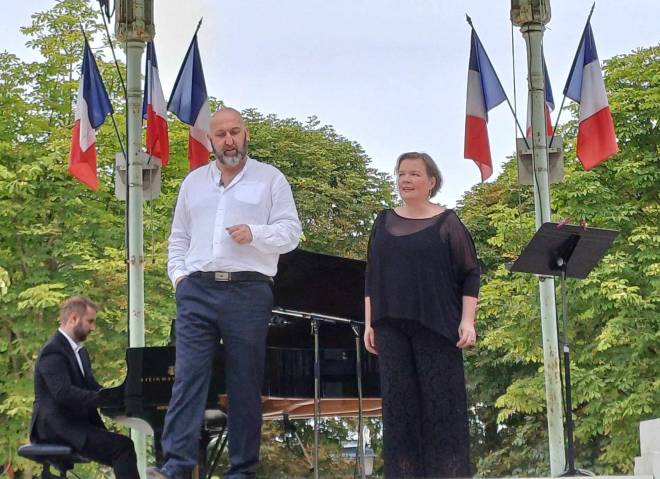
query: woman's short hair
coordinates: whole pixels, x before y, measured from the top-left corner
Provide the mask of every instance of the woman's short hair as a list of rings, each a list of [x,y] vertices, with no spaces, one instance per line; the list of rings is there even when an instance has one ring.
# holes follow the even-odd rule
[[[99,310],[99,306],[88,298],[84,296],[72,296],[64,301],[60,307],[60,323],[65,324],[69,317],[74,312],[80,316],[83,316],[86,312],[88,307],[94,310],[95,312]]]
[[[398,175],[400,165],[402,161],[409,159],[419,159],[423,161],[425,165],[427,174],[430,177],[435,178],[436,182],[430,193],[430,197],[433,197],[440,189],[443,183],[442,176],[435,162],[429,154],[420,152],[407,152],[400,155],[397,160],[395,170],[395,175]]]

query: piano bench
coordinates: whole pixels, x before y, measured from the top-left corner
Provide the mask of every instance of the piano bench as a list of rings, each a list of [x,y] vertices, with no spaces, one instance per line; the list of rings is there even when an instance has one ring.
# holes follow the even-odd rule
[[[19,456],[26,458],[44,465],[41,476],[42,479],[61,478],[66,478],[68,471],[72,469],[76,463],[90,462],[88,459],[74,452],[70,446],[60,444],[48,443],[39,443],[35,444],[30,444],[19,447],[18,452]],[[53,475],[50,471],[51,466],[58,470],[60,475],[58,476]]]
[[[204,428],[210,432],[217,432],[222,431],[226,428],[227,418],[226,414],[222,411],[218,409],[207,409],[204,413]]]

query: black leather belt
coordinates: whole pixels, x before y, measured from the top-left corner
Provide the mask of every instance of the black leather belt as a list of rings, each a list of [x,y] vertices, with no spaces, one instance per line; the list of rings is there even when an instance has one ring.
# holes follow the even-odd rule
[[[257,281],[273,282],[273,278],[258,272],[249,271],[229,272],[218,271],[208,272],[197,271],[190,274],[190,277],[198,277],[210,280],[221,282]]]

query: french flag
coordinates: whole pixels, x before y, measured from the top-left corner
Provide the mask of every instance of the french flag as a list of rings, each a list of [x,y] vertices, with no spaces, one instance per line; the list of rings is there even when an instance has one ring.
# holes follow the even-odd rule
[[[609,106],[602,74],[591,27],[588,20],[564,90],[565,95],[580,104],[579,113],[579,122],[576,154],[585,169],[590,170],[618,152],[618,147],[612,117]]]
[[[158,66],[155,49],[153,42],[148,42],[147,47],[145,75],[145,81],[142,117],[147,120],[146,129],[146,150],[148,154],[160,159],[162,167],[168,164],[169,158],[169,148],[167,114],[167,106],[162,89],[158,70]]]
[[[94,57],[86,39],[85,40],[82,68],[75,115],[75,122],[72,134],[68,170],[73,176],[93,190],[98,190],[97,164],[96,153],[96,137],[95,130],[104,123],[106,116],[114,111],[103,83]]]
[[[188,150],[189,168],[191,170],[208,163],[212,148],[208,136],[210,120],[210,113],[207,93],[197,40],[197,34],[195,34],[186,54],[184,61],[178,75],[167,107],[169,111],[173,113],[182,121],[190,126]]]
[[[467,86],[466,117],[465,132],[464,158],[473,160],[480,170],[482,182],[491,176],[493,170],[487,129],[488,111],[500,104],[506,99],[506,95],[490,61],[474,29],[472,29],[470,55]]]
[[[554,100],[550,82],[545,61],[543,57],[544,82],[545,98],[545,109],[546,131],[546,135],[550,138],[554,132],[550,114],[554,109]],[[531,105],[531,94],[528,98],[527,123],[526,128],[526,134],[527,138],[531,138],[532,133],[531,120],[532,116]]]

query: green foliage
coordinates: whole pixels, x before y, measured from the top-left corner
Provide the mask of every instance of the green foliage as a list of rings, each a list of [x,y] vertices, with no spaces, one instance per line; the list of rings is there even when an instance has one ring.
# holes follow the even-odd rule
[[[91,192],[71,178],[66,170],[82,46],[79,21],[90,36],[100,39],[99,23],[90,3],[80,0],[65,0],[34,16],[32,25],[22,29],[44,60],[28,63],[7,52],[0,53],[0,443],[1,459],[29,477],[37,470],[28,462],[15,458],[18,445],[26,442],[32,397],[32,368],[39,348],[57,325],[57,306],[64,296],[81,293],[102,303],[98,327],[89,345],[99,380],[109,385],[124,377],[127,319],[124,206],[114,198],[112,168],[114,153],[120,150],[109,122],[98,130],[100,192]],[[658,288],[660,271],[658,133],[660,113],[660,48],[656,46],[613,58],[605,66],[606,84],[622,152],[590,172],[583,172],[574,155],[576,121],[563,126],[566,148],[566,179],[552,190],[554,218],[585,219],[590,225],[620,230],[613,249],[585,281],[569,281],[571,304],[569,332],[573,348],[574,401],[578,465],[600,473],[627,473],[632,469],[632,457],[638,453],[637,426],[640,420],[660,416],[660,397]],[[484,277],[479,312],[480,346],[466,353],[474,459],[481,476],[548,475],[548,460],[538,288],[535,278],[506,272],[503,263],[515,259],[534,232],[532,189],[518,185],[513,159],[495,182],[476,186],[463,197],[460,214],[473,233],[483,265]],[[304,227],[304,249],[363,258],[373,214],[393,201],[391,179],[373,169],[363,149],[312,117],[305,123],[248,110],[244,112],[251,134],[250,154],[281,169],[289,177]],[[187,172],[187,127],[174,119],[170,122],[171,162],[163,173],[161,198],[145,204],[145,326],[148,345],[166,344],[175,310],[171,286],[165,274],[166,247],[172,210],[179,184]],[[305,460],[297,449],[290,449],[278,423],[265,424],[262,475],[285,477],[307,475]],[[339,443],[355,434],[355,423],[346,419],[323,420],[321,464],[339,476],[351,476],[353,464],[338,457]],[[117,124],[124,125],[122,93],[115,68],[96,51],[97,60],[116,110]],[[379,419],[368,420],[372,445],[378,454],[383,446]],[[311,444],[311,425],[301,420],[297,425],[305,443]],[[85,465],[84,477],[103,477],[107,470]]]
[[[658,361],[659,330],[658,295],[660,261],[659,198],[660,171],[658,162],[660,103],[660,48],[656,46],[613,58],[605,63],[605,79],[621,152],[590,172],[584,172],[575,157],[576,121],[570,121],[564,128],[564,136],[570,141],[566,148],[566,178],[552,189],[553,219],[572,218],[573,224],[583,219],[590,225],[620,231],[610,252],[586,280],[569,280],[570,307],[568,332],[572,346],[572,375],[576,444],[578,465],[601,474],[631,473],[633,457],[639,453],[638,421],[660,416],[660,368]],[[484,265],[485,278],[480,299],[479,321],[483,340],[479,349],[468,353],[468,376],[476,418],[474,447],[480,476],[547,475],[547,446],[542,352],[537,281],[528,275],[507,273],[502,263],[515,259],[534,232],[533,202],[531,189],[517,184],[515,159],[511,159],[496,182],[477,186],[464,197],[460,215],[470,227]]]
[[[109,120],[97,132],[100,189],[98,193],[86,189],[66,172],[83,43],[80,23],[95,46],[101,37],[101,26],[90,2],[79,0],[63,0],[44,12],[33,14],[31,25],[21,30],[29,37],[28,45],[42,53],[43,60],[26,64],[10,53],[0,52],[0,452],[0,463],[10,463],[27,477],[37,470],[29,462],[16,457],[17,448],[28,441],[28,428],[33,396],[32,373],[39,348],[57,326],[57,307],[64,297],[83,293],[101,304],[97,329],[88,344],[99,382],[112,385],[125,377],[124,353],[127,346],[127,302],[124,204],[114,199],[113,156],[120,149]],[[303,248],[356,257],[363,257],[372,217],[381,207],[392,202],[392,189],[389,179],[368,166],[370,161],[359,145],[342,137],[313,118],[304,124],[251,110],[243,112],[251,130],[251,155],[280,168],[290,179],[304,228]],[[170,124],[171,160],[163,173],[161,197],[145,204],[144,221],[145,255],[145,325],[147,346],[168,343],[170,325],[175,315],[175,303],[165,267],[171,215],[180,182],[187,173],[187,149],[188,127],[173,119]],[[100,49],[94,53],[114,106],[118,126],[125,122],[122,92],[115,66],[104,60]],[[337,468],[342,461],[333,452],[339,446],[336,440],[323,449],[329,465]],[[105,477],[107,470],[89,465],[81,468],[84,477]],[[276,439],[265,444],[264,457],[272,457],[269,447],[280,447]],[[282,475],[294,464],[288,461]]]

